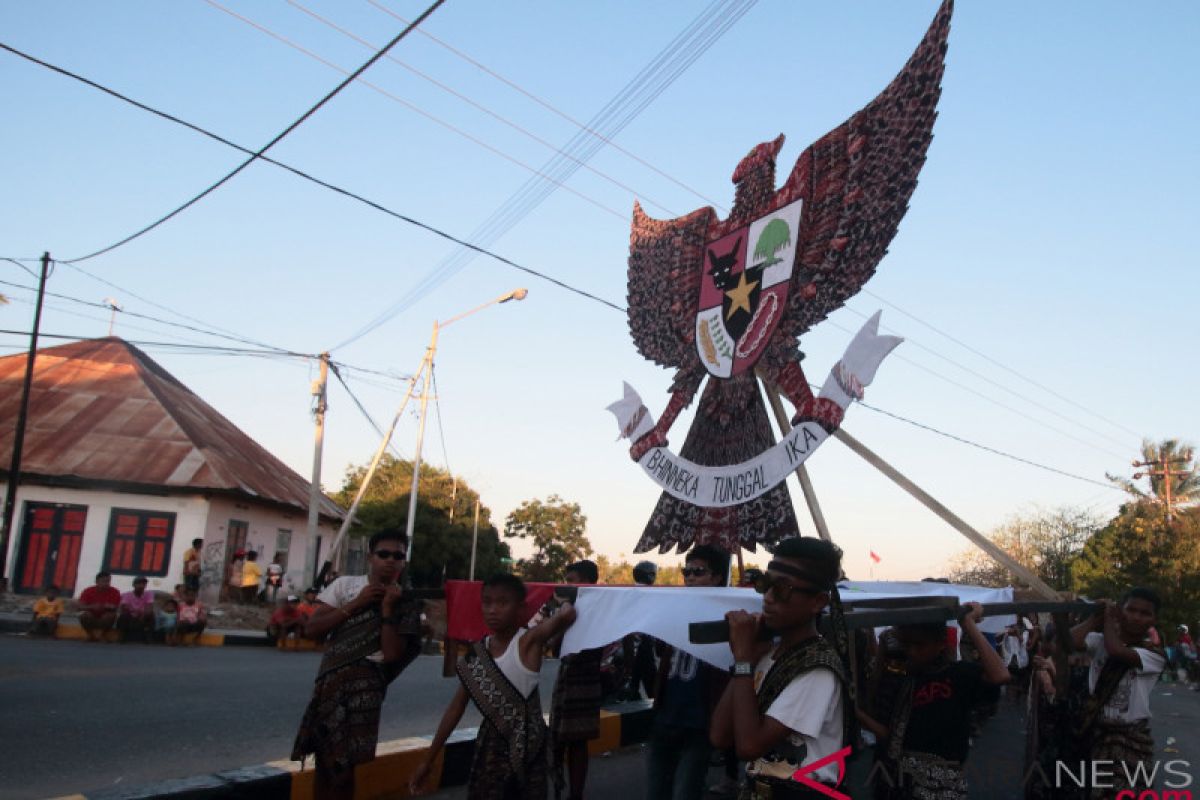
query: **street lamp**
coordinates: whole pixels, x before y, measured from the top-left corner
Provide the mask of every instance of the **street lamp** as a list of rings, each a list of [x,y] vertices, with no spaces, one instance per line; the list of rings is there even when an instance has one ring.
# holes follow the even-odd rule
[[[419,473],[428,399],[434,359],[440,330],[491,305],[500,304],[515,300],[519,301],[525,299],[528,294],[528,289],[519,288],[442,322],[433,322],[431,341],[421,368],[424,372],[418,430],[413,460],[413,470],[406,530],[408,541],[408,559],[411,566],[415,541],[414,531],[415,517],[418,495]]]
[[[411,564],[413,545],[413,524],[415,516],[420,461],[428,396],[428,391],[439,330],[453,323],[492,305],[526,299],[528,289],[519,288],[440,323],[434,322],[432,340],[417,372],[410,379],[407,392],[378,448],[354,499],[343,520],[342,524],[320,572],[321,580],[327,574],[364,496],[393,435],[396,426],[413,392],[418,378],[423,378],[420,418],[413,470],[408,521],[406,530],[409,542],[408,556]]]

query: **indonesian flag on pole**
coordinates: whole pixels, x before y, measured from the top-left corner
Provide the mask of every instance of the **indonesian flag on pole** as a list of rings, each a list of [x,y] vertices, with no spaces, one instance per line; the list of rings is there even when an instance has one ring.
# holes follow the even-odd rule
[[[877,555],[873,550],[869,550],[869,555],[870,559],[875,563],[880,563],[881,559],[879,555]]]

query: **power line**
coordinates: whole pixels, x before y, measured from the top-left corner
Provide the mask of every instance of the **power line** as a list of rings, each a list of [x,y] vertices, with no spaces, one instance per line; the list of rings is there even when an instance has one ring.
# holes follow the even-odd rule
[[[402,68],[535,142],[573,161],[579,161],[549,141],[508,118],[393,55],[389,54],[386,58]],[[609,174],[583,162],[579,162],[580,167],[592,173],[620,189],[632,195],[640,195],[644,204],[654,206],[672,216],[678,215],[663,204],[637,192],[631,187]],[[288,4],[335,31],[370,49],[374,49],[375,45],[318,13],[294,0],[287,0]],[[213,0],[205,0],[211,5],[217,5]],[[623,221],[627,215],[619,214]]]
[[[1114,490],[1121,491],[1118,487],[1043,464],[952,434],[858,400],[860,405],[871,410],[921,429],[969,446],[1030,466],[1066,477]]]
[[[1057,411],[1042,403],[1002,384],[975,370],[909,337],[905,337],[905,341],[964,371],[978,379],[1062,420],[1075,425],[1092,434],[1121,447],[1126,447],[1128,443],[1121,441],[1106,433],[1096,429]],[[865,319],[871,316],[847,305],[845,308],[852,313]],[[894,333],[899,332],[893,327],[884,325],[884,329]],[[909,359],[902,359],[909,363],[925,369]]]
[[[360,84],[399,104],[504,159],[530,172],[538,174],[537,169],[476,136],[369,81],[361,78]],[[330,68],[343,74],[348,74],[347,70],[285,37],[221,5],[213,0],[203,0],[209,5],[241,21]],[[622,221],[626,218],[625,214],[571,187],[558,183],[560,187]],[[554,180],[548,176],[542,176],[549,180]]]
[[[755,0],[738,0],[729,7],[716,0],[679,34],[584,125],[578,125],[580,129],[560,152],[572,152],[572,162],[560,156],[552,157],[540,172],[565,180],[631,122],[754,5]],[[553,192],[552,188],[535,177],[528,180],[467,237],[473,242],[489,246],[514,227]],[[474,255],[457,250],[445,257],[412,286],[405,295],[332,349],[339,349],[368,334],[414,304],[417,300],[464,268]],[[608,137],[598,139],[593,132],[602,129]]]
[[[384,431],[350,387],[337,368],[331,363],[330,367],[336,379],[347,393],[356,407],[381,439],[387,437]],[[389,440],[388,447],[399,459],[404,460],[404,456],[396,447],[393,441]]]
[[[445,2],[445,0],[436,0],[413,22],[406,27],[375,54],[293,122],[247,159],[216,182],[174,210],[136,232],[112,244],[84,256],[66,260],[77,263],[87,260],[111,251],[140,237],[182,212],[230,180],[295,130],[353,81],[375,63]]]
[[[1045,392],[1111,425],[1135,436],[1142,436],[1138,432],[1093,411],[1069,397],[1063,395],[1014,369],[935,326],[916,315],[898,306],[866,288],[862,288],[862,292],[876,299],[934,332],[981,358]]]
[[[513,81],[498,73],[424,29],[420,29],[417,33],[432,41],[464,61],[520,93],[552,113],[607,145],[714,207],[723,213],[727,211],[726,207],[633,153],[602,133],[594,130]],[[370,4],[401,22],[406,22],[406,19],[375,0],[367,0]]]
[[[443,460],[447,471],[453,476],[448,457],[445,439],[445,433],[440,410],[440,393],[437,386],[436,373],[432,363],[430,363],[430,374],[434,393],[435,411],[437,419],[441,444],[443,452]]]
[[[264,155],[258,158],[324,188],[359,202],[394,218],[438,236],[454,244],[464,247],[587,299],[595,301],[624,313],[625,308],[598,296],[464,240],[431,225],[399,212],[356,193],[318,178],[297,168]],[[0,42],[0,48],[27,60],[85,84],[147,112],[188,128],[220,143],[249,154],[254,152],[204,128],[149,106],[74,73],[25,53]],[[192,317],[154,302],[105,279],[93,274],[73,263],[60,262],[93,279],[150,304],[195,321]]]

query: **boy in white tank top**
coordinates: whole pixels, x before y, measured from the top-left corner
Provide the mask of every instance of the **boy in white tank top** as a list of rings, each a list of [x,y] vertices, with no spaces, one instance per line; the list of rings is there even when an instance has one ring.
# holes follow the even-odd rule
[[[492,635],[472,645],[471,651],[458,663],[457,672],[462,684],[444,714],[427,755],[410,782],[410,792],[420,793],[435,759],[461,719],[469,700],[475,703],[484,719],[477,737],[468,788],[468,800],[544,800],[547,792],[547,730],[541,710],[538,682],[542,659],[547,643],[564,632],[576,618],[575,609],[569,604],[531,629],[525,629],[525,586],[517,576],[502,574],[484,581],[481,597],[483,618]]]

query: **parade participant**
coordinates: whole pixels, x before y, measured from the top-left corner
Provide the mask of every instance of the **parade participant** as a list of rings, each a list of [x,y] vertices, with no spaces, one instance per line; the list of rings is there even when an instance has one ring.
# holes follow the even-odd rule
[[[562,658],[551,701],[550,728],[555,770],[561,770],[564,760],[567,766],[569,797],[573,800],[582,800],[589,762],[588,741],[599,736],[599,713],[601,700],[600,663],[603,649],[589,649]],[[583,560],[568,566],[563,577],[566,584],[593,585],[598,582],[599,572],[595,561]]]
[[[643,686],[647,698],[653,699],[656,671],[654,638],[640,634],[631,634],[623,638],[623,656],[626,687],[625,694],[627,699],[641,699]],[[653,586],[657,576],[657,567],[652,561],[641,561],[633,567],[632,576],[636,585]]]
[[[999,697],[999,686],[1009,681],[1009,670],[994,649],[990,648],[976,625],[983,615],[978,603],[968,603],[959,625],[979,656],[978,662],[954,661],[945,626],[942,622],[901,625],[895,631],[905,655],[905,677],[890,709],[880,709],[878,718],[859,711],[859,721],[884,743],[878,751],[883,769],[876,771],[873,783],[876,797],[891,800],[948,800],[966,797],[965,761],[970,747],[972,712],[979,704],[993,702]]]
[[[702,662],[686,652],[667,647],[661,654],[654,696],[654,724],[650,738],[647,765],[648,796],[665,800],[699,800],[705,795],[705,784],[712,748],[708,736],[709,720],[725,689],[728,678],[724,672]],[[686,587],[704,587],[725,586],[729,565],[729,554],[708,545],[701,545],[688,552],[682,572]]]
[[[829,542],[807,536],[781,540],[757,589],[764,595],[762,615],[736,610],[726,614],[734,663],[733,676],[712,717],[709,740],[718,748],[736,747],[738,757],[749,762],[741,800],[786,800],[827,796],[792,779],[800,767],[835,755],[847,745],[854,729],[853,706],[849,697],[847,668],[832,646],[817,633],[817,617],[829,602],[841,570],[841,550]],[[832,788],[839,778],[839,765],[835,760],[806,776]],[[763,642],[760,637],[764,625],[779,638],[774,642]]]
[[[33,636],[45,636],[54,637],[59,619],[64,609],[64,602],[59,596],[60,588],[56,585],[51,585],[46,588],[44,597],[35,602],[29,634]]]
[[[473,645],[469,653],[457,663],[457,673],[462,683],[446,710],[427,754],[410,781],[410,792],[420,793],[435,760],[464,713],[469,701],[474,702],[484,719],[477,736],[467,792],[467,800],[545,800],[547,789],[547,728],[542,716],[538,688],[539,674],[546,645],[570,626],[577,614],[569,603],[531,629],[521,628],[526,591],[523,582],[514,575],[501,574],[484,581],[481,596],[482,613],[490,635]]]
[[[121,600],[121,593],[111,585],[111,574],[103,571],[96,574],[95,584],[82,592],[79,601],[81,611],[79,621],[86,634],[89,641],[99,641],[115,624],[117,617],[117,609]]]
[[[1118,604],[1102,600],[1100,611],[1071,630],[1072,642],[1077,650],[1086,650],[1090,661],[1088,680],[1089,696],[1080,714],[1074,740],[1086,750],[1086,760],[1111,764],[1113,776],[1109,786],[1092,788],[1092,798],[1119,796],[1124,789],[1150,788],[1144,777],[1151,775],[1154,746],[1149,722],[1151,714],[1149,704],[1150,693],[1164,668],[1167,659],[1161,647],[1152,643],[1148,635],[1157,620],[1161,602],[1155,590],[1140,587],[1131,589]]]
[[[343,577],[328,586],[318,599],[317,608],[305,626],[305,636],[314,639],[328,638],[311,699],[303,717],[291,756],[303,763],[308,755],[315,755],[314,798],[354,798],[355,766],[374,759],[379,727],[380,711],[388,686],[419,653],[419,603],[402,592],[399,582],[407,565],[408,538],[403,531],[388,528],[371,536],[368,545],[368,575]]]

